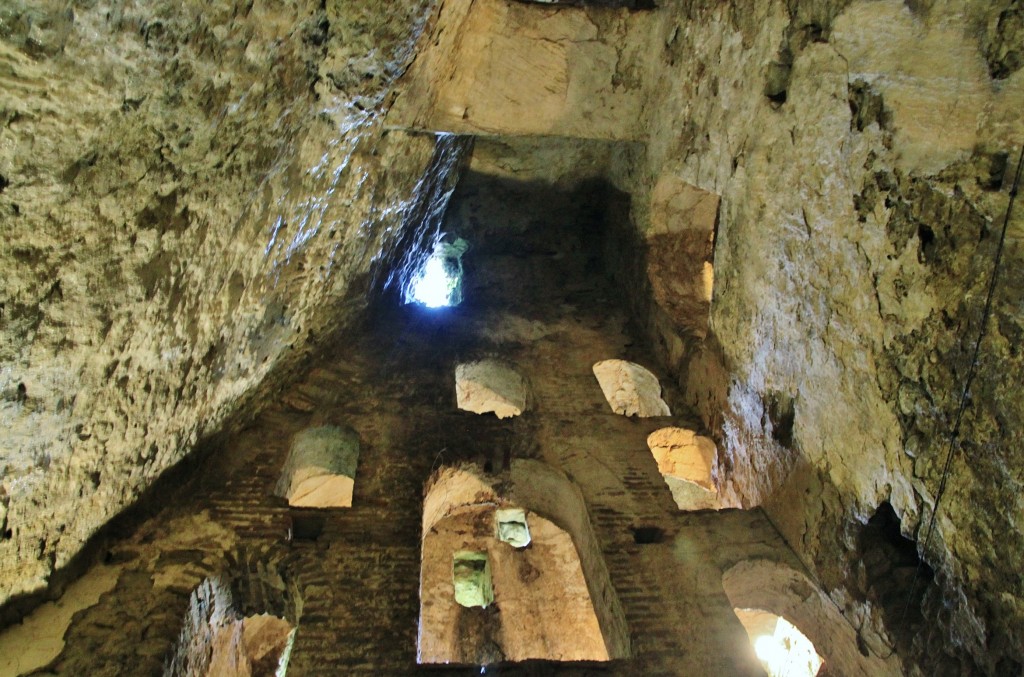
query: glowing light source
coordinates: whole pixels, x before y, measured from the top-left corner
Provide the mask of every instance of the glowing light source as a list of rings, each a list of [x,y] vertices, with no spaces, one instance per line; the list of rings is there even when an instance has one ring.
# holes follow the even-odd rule
[[[406,302],[414,302],[432,308],[456,305],[461,302],[462,268],[461,257],[468,249],[468,244],[460,238],[453,243],[437,242],[433,252],[422,267],[411,279],[406,292]]]
[[[770,677],[813,677],[818,673],[823,661],[817,654],[812,643],[794,626],[783,618],[778,617],[772,634],[763,634],[752,639],[755,652]]]
[[[447,306],[451,304],[452,291],[457,283],[457,278],[450,276],[446,267],[444,257],[434,253],[428,260],[426,264],[413,283],[411,293],[412,300],[432,308]]]

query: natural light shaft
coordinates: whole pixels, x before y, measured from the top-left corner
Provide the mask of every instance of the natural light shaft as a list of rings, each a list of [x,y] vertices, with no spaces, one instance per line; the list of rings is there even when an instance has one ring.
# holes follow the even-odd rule
[[[432,308],[447,306],[451,304],[451,293],[455,280],[447,272],[443,257],[435,255],[429,258],[421,273],[414,282],[412,292],[412,300]]]

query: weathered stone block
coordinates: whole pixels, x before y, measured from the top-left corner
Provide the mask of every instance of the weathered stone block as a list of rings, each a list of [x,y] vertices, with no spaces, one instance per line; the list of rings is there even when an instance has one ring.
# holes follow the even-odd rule
[[[510,367],[495,360],[485,360],[458,365],[456,369],[456,384],[457,404],[460,409],[477,413],[493,413],[499,418],[506,418],[519,415],[527,409],[527,388],[523,377]]]
[[[295,435],[276,490],[277,494],[288,499],[289,506],[323,508],[330,507],[351,507],[355,475],[359,453],[359,439],[355,431],[332,426],[305,429]]]
[[[650,417],[671,415],[669,407],[661,397],[661,387],[657,377],[644,367],[624,360],[613,359],[599,362],[593,366],[593,371],[608,402],[614,412],[628,416]]]

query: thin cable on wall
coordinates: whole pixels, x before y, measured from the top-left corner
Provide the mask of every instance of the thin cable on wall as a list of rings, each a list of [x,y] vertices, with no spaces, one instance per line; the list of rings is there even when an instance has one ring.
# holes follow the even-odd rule
[[[998,243],[994,257],[991,276],[981,317],[981,324],[965,380],[952,430],[949,437],[949,442],[939,485],[935,495],[934,505],[928,524],[922,553],[926,554],[929,549],[942,499],[945,493],[952,462],[957,447],[962,419],[966,409],[971,387],[977,371],[981,345],[986,335],[1002,261],[1002,256],[1010,219],[1017,194],[1024,164],[1024,145],[1022,145]],[[922,570],[925,564],[922,556],[918,565],[907,596],[907,600],[900,619],[900,627],[904,626]]]

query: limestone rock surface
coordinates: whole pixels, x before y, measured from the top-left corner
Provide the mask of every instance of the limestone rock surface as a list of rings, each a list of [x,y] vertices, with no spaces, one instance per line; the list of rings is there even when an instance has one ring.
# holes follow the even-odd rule
[[[714,281],[708,340],[701,343],[675,329],[682,350],[665,350],[720,445],[720,495],[726,504],[761,505],[814,575],[854,619],[879,657],[888,654],[880,628],[915,635],[868,602],[856,584],[857,550],[850,545],[881,502],[890,501],[902,519],[903,532],[923,546],[981,307],[1024,129],[1024,119],[1014,112],[1024,101],[1022,70],[1004,67],[1013,3],[953,2],[754,2],[743,7],[705,4],[698,14],[666,15],[657,40],[666,50],[651,77],[679,85],[655,90],[646,156],[619,174],[632,183],[634,224],[652,229],[659,206],[657,186],[665,176],[720,196],[713,251]],[[962,437],[926,560],[938,573],[923,614],[937,625],[900,654],[909,674],[998,674],[1019,672],[1024,664],[1024,607],[1012,601],[1024,594],[1014,563],[1024,555],[1018,485],[1024,466],[1007,453],[1019,445],[1024,402],[1008,390],[1024,376],[1024,363],[1014,346],[1024,321],[1018,302],[1022,253],[1012,236],[1022,228],[1021,214],[1012,217],[1004,273]],[[675,345],[671,333],[655,318],[650,324],[655,344]]]
[[[448,0],[444,6],[444,20],[439,22],[420,56],[400,82],[398,99],[388,121],[398,127],[481,135],[508,134],[614,139],[642,138],[641,114],[645,82],[641,75],[651,54],[642,40],[620,40],[626,34],[649,34],[653,25],[651,14],[618,9],[595,12],[573,7],[549,8],[499,0]]]
[[[7,518],[0,535],[0,602],[44,588],[53,570],[67,564],[89,537],[236,412],[246,411],[292,371],[312,345],[356,316],[372,286],[381,283],[409,215],[445,174],[432,138],[382,130],[388,87],[405,66],[429,8],[429,2],[353,3],[298,0],[279,4],[149,0],[112,4],[9,1],[0,8],[0,240],[0,430],[0,501]],[[429,165],[436,176],[421,182]]]

